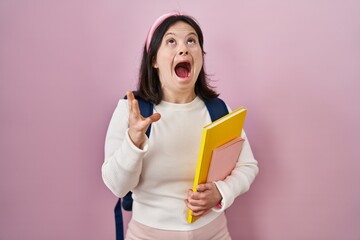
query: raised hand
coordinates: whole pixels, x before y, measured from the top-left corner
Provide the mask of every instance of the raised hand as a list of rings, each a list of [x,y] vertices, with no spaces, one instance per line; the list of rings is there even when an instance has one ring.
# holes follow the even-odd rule
[[[142,146],[146,139],[146,137],[145,133],[150,124],[159,120],[161,116],[160,115],[159,113],[155,113],[150,116],[146,118],[145,118],[141,115],[139,107],[138,102],[135,98],[132,92],[128,91],[127,94],[128,103],[129,107],[129,136],[132,141],[138,148],[142,148]]]
[[[214,183],[207,183],[203,184],[199,184],[197,187],[197,191],[195,192],[191,191],[190,189],[188,193],[188,197],[185,201],[186,206],[193,211],[192,214],[194,216],[200,216],[204,214],[209,210],[214,207],[221,201],[222,197],[219,191]]]

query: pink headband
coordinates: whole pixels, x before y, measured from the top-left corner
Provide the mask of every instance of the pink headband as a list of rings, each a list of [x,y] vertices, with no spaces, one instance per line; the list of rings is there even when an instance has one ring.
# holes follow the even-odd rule
[[[167,13],[161,16],[154,22],[149,31],[147,36],[146,43],[146,51],[149,52],[149,49],[150,43],[152,39],[154,32],[159,25],[166,19],[171,16],[178,16],[182,15],[178,12],[169,12],[171,13]]]

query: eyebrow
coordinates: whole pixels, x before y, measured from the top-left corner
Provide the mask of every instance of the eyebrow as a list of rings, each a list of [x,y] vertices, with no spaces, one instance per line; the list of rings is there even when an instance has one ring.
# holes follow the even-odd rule
[[[194,32],[191,32],[187,34],[186,37],[191,36],[189,35],[193,35],[197,37],[199,36]],[[169,35],[176,35],[176,34],[172,32],[169,32],[165,34],[164,37],[168,36]]]

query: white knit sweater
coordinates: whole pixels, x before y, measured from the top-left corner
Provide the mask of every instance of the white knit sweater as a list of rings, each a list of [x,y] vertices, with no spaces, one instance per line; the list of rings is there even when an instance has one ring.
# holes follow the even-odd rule
[[[161,119],[157,122],[152,124],[150,136],[141,150],[133,145],[128,135],[128,105],[127,100],[120,100],[114,112],[108,128],[105,145],[105,160],[102,167],[102,175],[104,183],[117,197],[123,197],[129,190],[133,191],[133,216],[134,220],[151,227],[168,230],[190,230],[198,228],[210,222],[231,205],[237,196],[247,191],[258,172],[257,162],[254,158],[251,149],[244,132],[241,134],[245,141],[238,163],[232,174],[223,181],[215,182],[223,198],[223,206],[221,210],[215,209],[192,224],[186,222],[186,208],[183,200],[187,197],[187,191],[192,188],[203,126],[211,122],[210,117],[204,102],[197,97],[192,102],[184,104],[175,104],[163,101],[154,107],[154,112],[161,113]]]

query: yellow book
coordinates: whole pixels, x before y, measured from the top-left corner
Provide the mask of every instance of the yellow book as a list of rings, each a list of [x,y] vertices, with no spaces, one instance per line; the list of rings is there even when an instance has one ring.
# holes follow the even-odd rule
[[[196,190],[197,185],[202,184],[207,182],[207,177],[210,165],[213,150],[230,141],[241,136],[241,134],[245,120],[247,109],[240,107],[219,119],[205,126],[202,131],[202,137],[199,152],[197,165],[194,180],[193,187],[193,191],[197,191]],[[192,211],[188,209],[187,218],[188,223],[192,223],[198,219],[199,217],[192,216]]]

